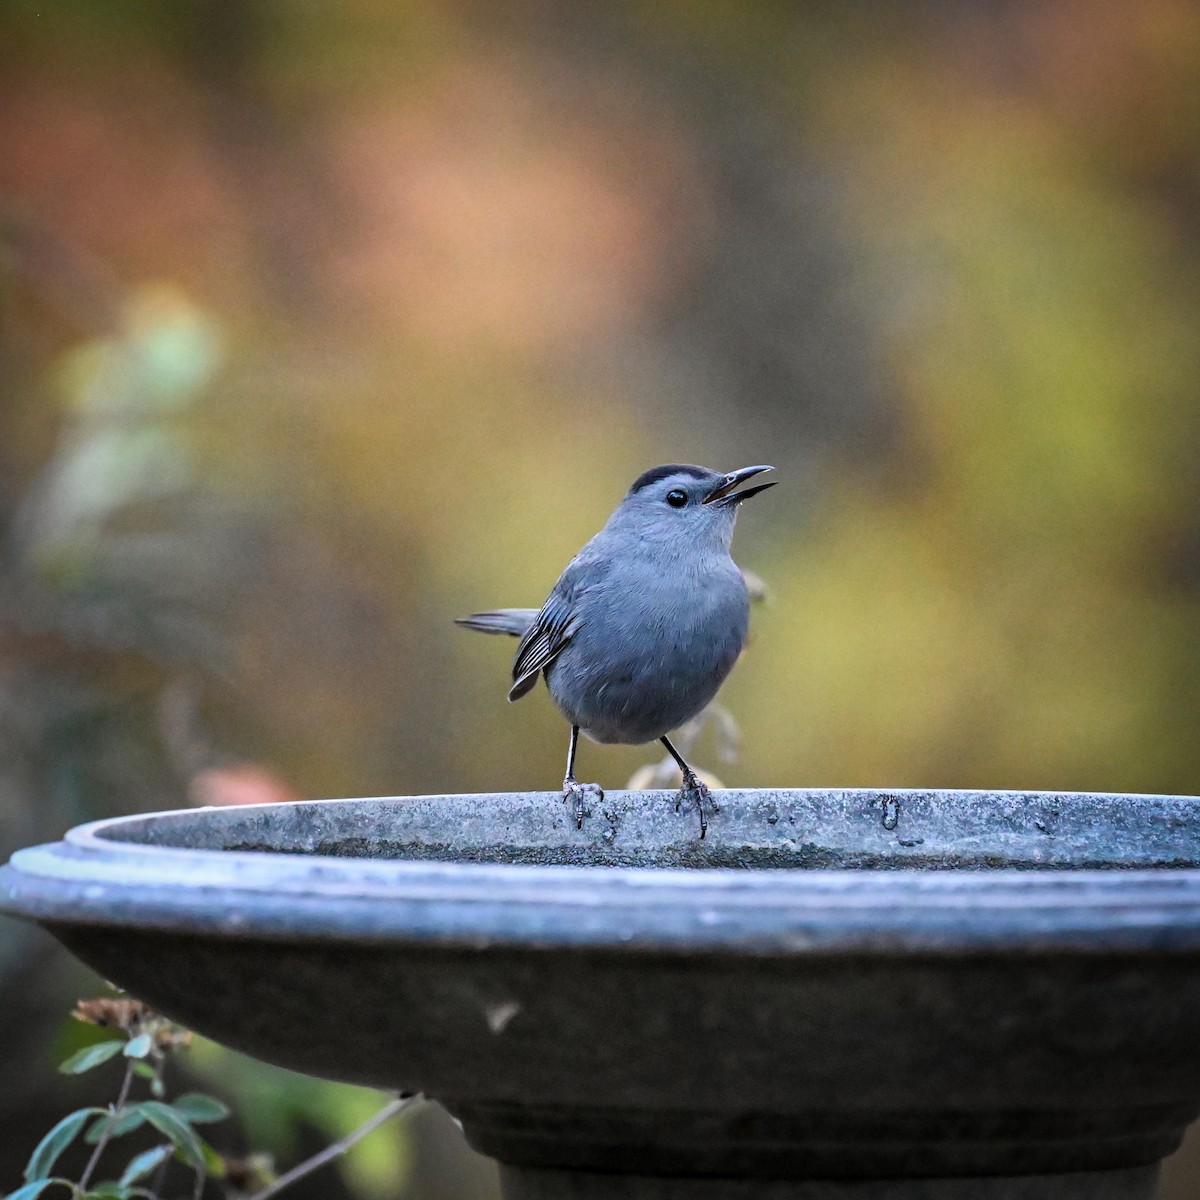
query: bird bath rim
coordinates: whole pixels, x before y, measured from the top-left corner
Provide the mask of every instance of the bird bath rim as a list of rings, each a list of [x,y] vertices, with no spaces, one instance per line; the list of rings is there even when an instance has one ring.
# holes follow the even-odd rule
[[[1156,1161],[1172,1150],[1200,1106],[1200,801],[1159,795],[812,790],[725,792],[705,843],[668,792],[610,792],[580,831],[557,793],[392,798],[181,811],[83,825],[57,844],[20,851],[0,873],[0,910],[37,919],[85,962],[186,1026],[281,1066],[347,1082],[425,1091],[458,1115],[473,1146],[505,1163],[508,1200],[734,1199],[762,1193],[814,1200],[932,1197],[1151,1200]]]
[[[514,793],[310,801],[242,808],[187,809],[94,822],[71,830],[62,842],[21,850],[0,873],[0,909],[46,922],[148,926],[226,934],[526,946],[608,946],[625,950],[701,950],[737,953],[970,953],[984,948],[1081,952],[1200,949],[1200,802],[1190,797],[1081,793],[842,789],[754,789],[717,793],[724,809],[706,843],[697,841],[688,813],[675,817],[671,792],[609,792],[604,816],[594,816],[578,833],[555,793]],[[796,866],[684,866],[702,854],[750,857],[781,853],[780,813],[829,813],[830,842],[843,835],[890,850],[884,866],[806,866],[815,844],[796,834]],[[952,839],[972,812],[1032,846],[1035,859],[1016,866],[929,867],[921,830]],[[308,849],[287,828],[345,828],[339,847],[367,845],[386,817],[398,822],[417,858],[361,856]],[[476,856],[487,839],[552,856],[576,856],[570,862],[497,862],[418,857],[430,851],[429,830],[456,819],[450,835]],[[1083,862],[1095,861],[1094,826],[1109,837],[1104,816],[1125,822],[1126,850],[1168,856],[1165,865],[1074,867],[1054,845],[1078,845]],[[667,855],[666,865],[587,865],[587,854],[615,854],[624,836],[634,848],[624,853]],[[903,830],[879,818],[880,800],[906,815]],[[1063,821],[1062,838],[1046,831],[1046,810]],[[243,848],[276,836],[280,849]],[[1035,855],[1058,853],[1058,861],[1038,862]]]

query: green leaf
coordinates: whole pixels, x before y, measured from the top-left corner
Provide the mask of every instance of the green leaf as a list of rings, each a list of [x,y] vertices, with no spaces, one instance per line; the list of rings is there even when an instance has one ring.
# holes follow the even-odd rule
[[[88,1131],[84,1139],[88,1144],[96,1144],[104,1137],[114,1138],[123,1136],[140,1127],[145,1122],[145,1118],[136,1105],[127,1107],[103,1120],[96,1122]]]
[[[56,1124],[43,1138],[33,1152],[24,1173],[24,1178],[31,1183],[49,1179],[52,1168],[63,1151],[75,1138],[94,1115],[107,1115],[107,1110],[95,1107],[89,1107],[70,1113]]]
[[[174,1145],[160,1145],[137,1155],[129,1163],[119,1180],[118,1186],[127,1187],[146,1177],[174,1152]]]
[[[142,1060],[133,1060],[132,1064],[134,1072],[142,1078],[149,1081],[151,1093],[157,1098],[161,1098],[165,1093],[165,1087],[156,1069],[150,1064]]]
[[[147,1101],[138,1106],[145,1116],[147,1121],[170,1139],[183,1162],[197,1170],[204,1171],[205,1163],[199,1139],[189,1123],[168,1105],[157,1101]]]
[[[130,1187],[117,1183],[105,1182],[98,1185],[83,1195],[79,1200],[129,1200],[133,1193]]]
[[[61,1073],[71,1075],[81,1074],[118,1055],[126,1044],[119,1039],[113,1039],[88,1046],[71,1055],[57,1068]]]
[[[153,1046],[153,1040],[151,1035],[143,1033],[132,1039],[124,1046],[123,1053],[127,1058],[144,1059],[149,1054]]]
[[[185,1119],[193,1123],[208,1123],[222,1120],[230,1116],[230,1110],[225,1104],[210,1096],[199,1093],[188,1093],[173,1100],[171,1107]]]
[[[226,1174],[226,1167],[224,1158],[210,1145],[201,1138],[200,1143],[205,1160],[207,1175],[217,1179],[223,1179]]]
[[[72,1184],[68,1180],[57,1178],[45,1178],[24,1185],[13,1192],[7,1194],[5,1200],[37,1200],[46,1189],[57,1184],[73,1190]]]

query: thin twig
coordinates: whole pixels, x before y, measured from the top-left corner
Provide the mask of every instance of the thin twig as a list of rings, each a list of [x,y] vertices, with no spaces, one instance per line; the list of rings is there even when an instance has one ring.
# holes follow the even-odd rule
[[[251,1196],[248,1200],[268,1200],[299,1179],[308,1175],[346,1152],[365,1136],[420,1098],[420,1094],[409,1094],[395,1097],[374,1114],[364,1123],[341,1139],[283,1174],[266,1187]]]
[[[78,1183],[78,1191],[86,1192],[91,1178],[110,1139],[114,1121],[123,1109],[131,1087],[136,1060],[130,1058],[128,1062],[123,1082],[116,1101],[110,1109],[110,1113],[106,1121],[106,1127],[97,1144]]]
[[[167,1155],[158,1165],[151,1180],[148,1190],[149,1194],[149,1200],[159,1200],[159,1195],[171,1162],[171,1156]]]

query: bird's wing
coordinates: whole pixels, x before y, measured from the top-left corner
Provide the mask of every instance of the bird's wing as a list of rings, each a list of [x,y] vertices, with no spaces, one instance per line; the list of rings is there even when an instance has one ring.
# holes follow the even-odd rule
[[[508,697],[510,701],[518,699],[533,688],[541,671],[550,664],[566,645],[574,629],[574,609],[568,600],[555,589],[521,640],[513,666],[513,684]]]
[[[521,698],[533,688],[541,672],[550,665],[567,644],[579,625],[578,602],[582,594],[597,583],[607,573],[608,565],[602,560],[581,554],[566,569],[519,644],[512,671],[514,682],[508,696],[510,701]]]

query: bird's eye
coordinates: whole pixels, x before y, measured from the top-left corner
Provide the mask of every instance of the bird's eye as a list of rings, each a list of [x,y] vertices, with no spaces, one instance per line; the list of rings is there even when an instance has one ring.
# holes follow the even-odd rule
[[[673,507],[680,508],[686,505],[688,497],[685,491],[677,488],[668,492],[665,498],[668,504]]]

